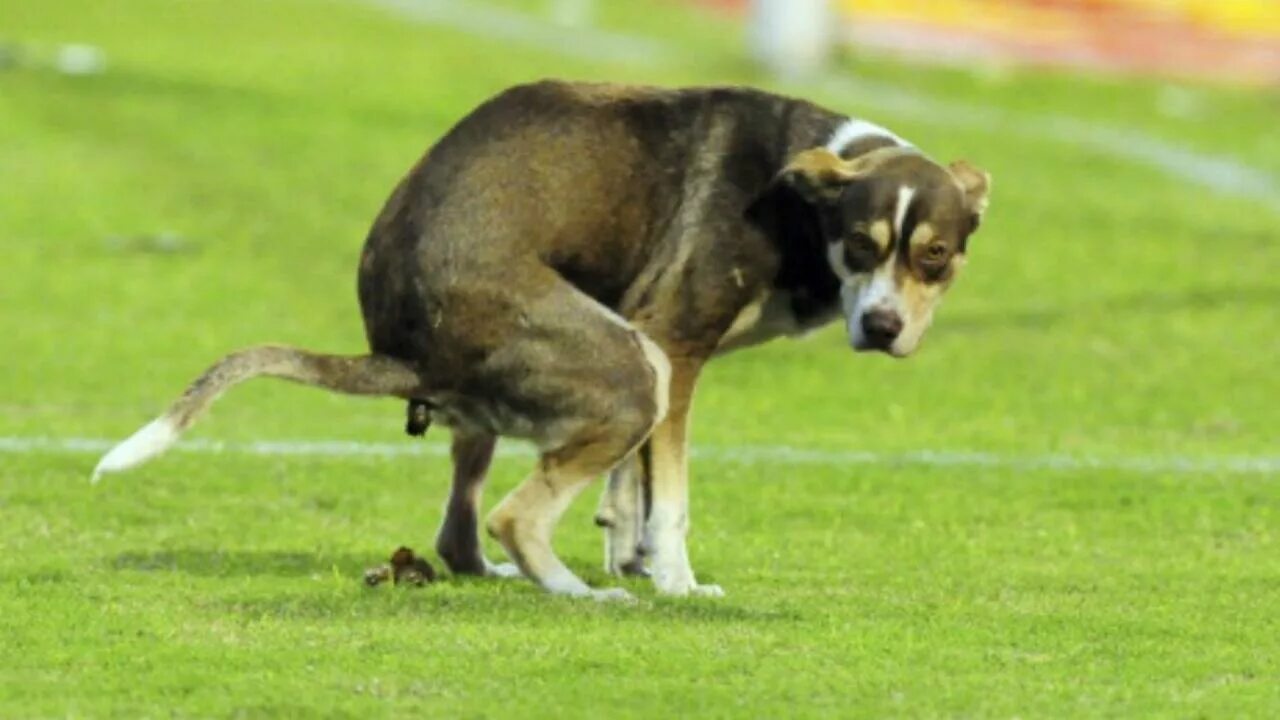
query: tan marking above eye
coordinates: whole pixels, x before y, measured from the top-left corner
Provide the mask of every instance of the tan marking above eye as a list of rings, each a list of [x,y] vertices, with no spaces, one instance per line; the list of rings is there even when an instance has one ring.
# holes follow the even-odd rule
[[[910,245],[914,246],[925,245],[935,238],[937,234],[935,229],[931,223],[923,222],[916,226],[910,240]]]
[[[868,234],[873,240],[882,253],[886,251],[890,246],[892,242],[892,230],[889,222],[885,220],[881,220],[874,223],[870,226]]]

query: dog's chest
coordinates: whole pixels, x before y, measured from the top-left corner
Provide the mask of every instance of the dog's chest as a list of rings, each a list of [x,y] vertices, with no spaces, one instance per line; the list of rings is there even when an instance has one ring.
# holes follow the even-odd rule
[[[738,349],[763,343],[779,337],[803,335],[828,323],[838,315],[839,309],[837,303],[818,312],[801,317],[797,317],[791,293],[775,289],[763,292],[741,310],[717,345],[717,354],[723,354]]]

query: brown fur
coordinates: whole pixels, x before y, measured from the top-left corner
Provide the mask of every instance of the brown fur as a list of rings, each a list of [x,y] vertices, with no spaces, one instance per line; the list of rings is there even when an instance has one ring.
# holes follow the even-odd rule
[[[246,380],[260,376],[274,377],[343,393],[359,395],[411,397],[422,385],[420,377],[411,366],[401,361],[383,356],[340,356],[319,354],[282,346],[261,346],[233,353],[221,359],[196,379],[165,414],[179,431],[189,428],[223,392]]]

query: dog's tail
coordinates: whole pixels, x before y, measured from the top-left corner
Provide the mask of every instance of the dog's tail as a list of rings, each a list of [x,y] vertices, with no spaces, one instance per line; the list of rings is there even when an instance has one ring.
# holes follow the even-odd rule
[[[260,346],[228,354],[199,376],[163,415],[149,423],[109,451],[98,463],[91,479],[96,483],[103,474],[122,471],[139,465],[162,453],[176,442],[180,434],[191,426],[221,394],[233,386],[255,377],[271,376],[352,395],[393,396],[408,399],[421,392],[422,382],[420,375],[409,363],[382,355],[347,356],[325,355],[283,346]]]

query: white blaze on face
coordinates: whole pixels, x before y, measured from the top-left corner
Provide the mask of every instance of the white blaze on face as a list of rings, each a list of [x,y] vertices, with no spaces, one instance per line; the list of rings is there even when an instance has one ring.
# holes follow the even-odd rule
[[[895,240],[900,242],[903,238],[904,225],[907,214],[916,193],[914,188],[906,186],[901,186],[899,190],[895,211],[894,229],[895,235]]]
[[[837,241],[828,245],[828,260],[833,271],[841,281],[841,299],[850,343],[856,349],[866,348],[867,341],[862,326],[862,319],[866,313],[875,310],[893,312],[903,321],[902,330],[888,350],[894,355],[901,357],[913,352],[931,322],[934,308],[941,294],[941,287],[922,283],[906,273],[902,282],[896,277],[897,256],[906,218],[916,193],[914,188],[904,186],[899,189],[894,216],[892,250],[887,258],[869,273],[855,273],[845,264],[843,242]]]

